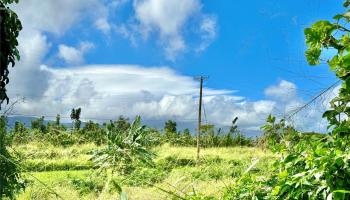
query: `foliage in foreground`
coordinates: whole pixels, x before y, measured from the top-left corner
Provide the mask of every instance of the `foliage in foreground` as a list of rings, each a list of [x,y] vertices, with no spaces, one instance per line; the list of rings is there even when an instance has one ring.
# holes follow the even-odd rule
[[[6,118],[1,116],[0,121],[0,199],[6,198],[13,199],[17,193],[25,188],[25,183],[22,179],[20,174],[20,170],[17,165],[13,158],[8,151],[6,147],[5,134],[6,136]]]
[[[6,86],[9,82],[9,66],[12,65],[12,68],[15,64],[15,61],[20,59],[19,52],[17,48],[18,44],[17,38],[21,29],[22,29],[22,25],[16,13],[9,8],[9,4],[14,3],[18,3],[18,0],[0,0],[0,59],[0,105],[6,100],[9,104],[9,99],[6,93]]]

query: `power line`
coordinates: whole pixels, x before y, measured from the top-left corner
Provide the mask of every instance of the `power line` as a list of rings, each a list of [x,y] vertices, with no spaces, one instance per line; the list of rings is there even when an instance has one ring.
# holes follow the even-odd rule
[[[319,94],[313,98],[308,102],[299,108],[294,112],[287,117],[287,119],[290,119],[305,108],[307,107],[316,100],[324,95],[325,93],[333,88],[338,85],[341,81],[342,80],[339,80],[337,81],[330,86],[324,90]]]
[[[205,119],[205,123],[208,124],[207,116],[205,107],[204,102],[202,103],[204,116]]]

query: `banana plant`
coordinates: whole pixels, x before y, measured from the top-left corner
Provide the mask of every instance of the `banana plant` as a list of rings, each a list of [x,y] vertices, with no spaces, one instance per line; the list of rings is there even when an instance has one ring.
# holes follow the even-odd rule
[[[92,158],[92,160],[96,166],[99,170],[111,170],[112,174],[116,172],[123,174],[127,174],[131,172],[134,168],[134,166],[141,164],[149,166],[153,166],[154,164],[153,160],[154,154],[150,151],[149,146],[153,140],[151,133],[148,127],[141,125],[141,117],[137,116],[134,122],[130,126],[127,130],[117,129],[115,125],[111,123],[106,126],[107,132],[107,146],[103,149],[96,151]]]

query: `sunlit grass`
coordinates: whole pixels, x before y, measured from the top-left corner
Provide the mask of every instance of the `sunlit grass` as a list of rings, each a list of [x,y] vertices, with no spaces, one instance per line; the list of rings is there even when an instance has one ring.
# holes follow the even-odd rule
[[[168,199],[170,195],[158,189],[160,188],[181,195],[189,194],[194,192],[212,196],[219,197],[226,186],[234,182],[241,174],[254,160],[258,159],[260,161],[251,172],[259,176],[268,176],[272,163],[276,156],[269,152],[258,148],[250,147],[208,148],[201,150],[201,165],[196,165],[196,148],[192,147],[173,147],[168,145],[164,145],[152,149],[157,155],[155,160],[156,164],[156,168],[144,168],[127,177],[125,176],[115,177],[115,179],[120,181],[123,191],[127,193],[129,199]],[[104,191],[100,193],[88,192],[90,193],[81,193],[69,182],[74,179],[88,180],[93,170],[70,170],[75,168],[80,169],[85,169],[78,166],[86,165],[86,169],[92,169],[92,165],[89,160],[92,151],[100,147],[93,144],[75,145],[68,147],[63,147],[35,143],[27,145],[22,145],[15,148],[22,156],[26,158],[24,163],[28,165],[32,171],[43,171],[31,173],[65,199],[71,200],[76,199],[119,199],[119,195],[117,191]],[[59,199],[44,186],[27,174],[26,176],[31,181],[26,191],[19,196],[18,199]],[[54,165],[47,172],[43,166],[49,166]],[[65,164],[68,166],[66,171],[56,170],[54,169],[64,169]],[[152,176],[163,176],[157,178],[156,183]],[[133,180],[126,181],[128,178]],[[39,170],[34,166],[38,166]]]

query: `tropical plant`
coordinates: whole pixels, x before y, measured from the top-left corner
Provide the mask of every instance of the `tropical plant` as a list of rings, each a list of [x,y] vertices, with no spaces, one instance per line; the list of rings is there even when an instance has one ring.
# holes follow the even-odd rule
[[[333,134],[342,135],[348,135],[350,132],[350,123],[349,119],[350,115],[350,109],[349,105],[350,97],[350,33],[349,25],[350,17],[349,13],[350,11],[350,1],[346,0],[343,5],[345,9],[345,12],[334,16],[334,22],[324,20],[316,22],[309,28],[305,29],[306,43],[308,48],[305,54],[310,65],[315,65],[320,64],[322,52],[327,52],[327,54],[331,55],[331,59],[327,60],[331,70],[335,72],[336,76],[343,82],[339,91],[339,95],[330,102],[331,109],[324,113],[323,117],[327,118],[330,123],[330,127],[334,127]]]
[[[9,4],[14,3],[18,3],[18,0],[0,0],[0,59],[0,106],[5,100],[9,103],[9,99],[6,93],[6,85],[10,82],[8,77],[9,73],[9,68],[8,70],[9,65],[15,66],[15,61],[20,59],[19,52],[17,48],[18,44],[17,38],[22,28],[21,22],[18,18],[17,14],[8,7]]]
[[[346,27],[350,21],[349,11],[350,0],[346,0],[344,6],[346,10],[344,14],[339,14],[334,17],[335,22],[322,20],[315,23],[309,28],[305,29],[306,41],[308,48],[305,54],[309,64],[314,65],[319,64],[321,60],[322,51],[327,51],[328,54],[333,54],[332,58],[327,61],[331,68],[339,79],[343,81],[338,96],[333,99],[330,103],[331,109],[325,112],[323,116],[327,119],[329,123],[330,133],[321,137],[314,134],[305,138],[302,134],[290,145],[284,140],[285,136],[286,126],[283,120],[275,124],[275,118],[270,115],[267,121],[268,125],[262,126],[269,145],[284,144],[279,146],[277,149],[281,156],[280,160],[276,164],[275,174],[269,179],[265,186],[274,190],[270,193],[261,198],[276,199],[350,199],[350,150],[349,145],[350,121],[349,117],[350,113],[350,109],[349,105],[350,99],[350,30]],[[289,140],[294,138],[289,136]]]
[[[42,133],[46,133],[47,132],[47,128],[45,124],[45,119],[43,115],[42,117],[35,119],[31,121],[31,129],[36,129],[42,132]]]
[[[165,141],[170,143],[171,144],[176,144],[178,139],[177,128],[177,123],[175,121],[169,120],[165,122],[164,131],[164,133]]]
[[[19,143],[26,143],[28,142],[30,138],[29,131],[25,126],[23,123],[16,121],[14,127],[11,131],[10,134],[12,141],[13,142],[18,144]]]
[[[55,124],[56,126],[60,126],[60,122],[61,118],[60,114],[57,114],[56,117]]]
[[[325,135],[325,137],[321,139],[315,138],[312,140],[302,140],[297,144],[280,152],[285,155],[276,164],[279,173],[272,178],[275,182],[274,188],[272,193],[276,198],[293,199],[349,199],[348,191],[350,190],[350,162],[348,142],[335,140],[332,136]]]
[[[286,145],[288,146],[294,144],[298,141],[300,136],[298,132],[291,126],[286,123],[285,119],[282,119],[277,122],[276,117],[271,115],[269,115],[266,120],[267,123],[261,127],[264,133],[262,137],[260,138],[259,143],[262,147],[268,148],[272,150],[278,150]]]
[[[134,121],[127,130],[123,131],[117,129],[113,123],[107,124],[107,147],[96,151],[92,159],[96,166],[101,170],[106,170],[110,169],[112,173],[118,172],[122,174],[128,174],[133,171],[134,167],[141,164],[150,166],[154,166],[153,160],[154,154],[150,151],[149,146],[153,141],[153,138],[149,136],[151,132],[149,130],[146,126],[141,125],[141,119],[138,115]]]
[[[75,130],[79,130],[81,125],[80,117],[81,113],[81,108],[74,109],[74,107],[71,112],[71,115],[70,116],[73,121],[73,127]]]
[[[278,198],[301,199],[350,199],[350,159],[349,154],[350,152],[348,136],[350,132],[350,109],[349,105],[350,99],[350,31],[347,26],[350,20],[349,11],[350,1],[346,0],[343,5],[346,10],[344,14],[339,14],[334,17],[335,22],[322,20],[315,23],[309,28],[305,29],[306,41],[308,48],[305,54],[309,64],[314,65],[319,64],[321,60],[322,51],[326,51],[330,54],[333,54],[332,58],[327,61],[331,69],[343,83],[338,94],[330,103],[331,109],[325,112],[323,116],[328,120],[331,131],[329,135],[326,135],[322,138],[317,137],[312,140],[301,140],[297,144],[284,149],[281,151],[284,155],[278,163],[278,168],[281,172],[275,177],[276,183],[273,194]]]

